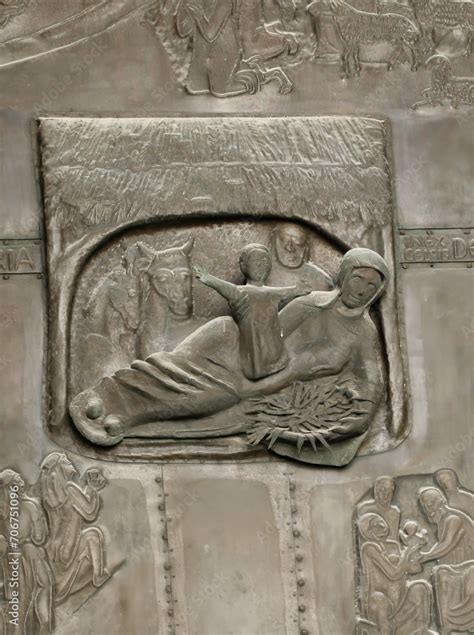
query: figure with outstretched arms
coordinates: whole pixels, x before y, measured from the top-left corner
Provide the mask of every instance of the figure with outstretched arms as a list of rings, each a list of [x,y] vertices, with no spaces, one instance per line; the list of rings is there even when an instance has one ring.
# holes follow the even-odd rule
[[[240,340],[240,352],[242,372],[248,379],[255,380],[274,374],[286,366],[288,362],[288,356],[285,349],[281,326],[278,315],[279,305],[309,293],[311,288],[305,289],[301,286],[275,287],[265,286],[271,267],[271,255],[268,248],[259,244],[250,244],[243,249],[239,261],[240,269],[245,279],[245,285],[237,285],[220,279],[195,266],[195,275],[202,283],[216,291],[228,301],[233,317],[239,328]]]

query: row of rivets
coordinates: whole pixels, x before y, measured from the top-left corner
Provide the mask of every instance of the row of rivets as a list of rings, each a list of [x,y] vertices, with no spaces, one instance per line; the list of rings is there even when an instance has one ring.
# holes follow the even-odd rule
[[[471,233],[471,228],[462,228],[463,234],[468,235]],[[425,232],[428,235],[433,235],[435,230],[433,229],[426,229]],[[400,229],[399,232],[400,235],[406,235],[406,230],[404,229]],[[441,231],[445,228],[439,227],[441,228],[435,228],[436,230]]]
[[[296,578],[297,592],[296,594],[298,606],[298,623],[300,635],[311,635],[306,625],[306,606],[304,602],[305,584],[305,580],[303,574],[302,564],[304,560],[304,556],[301,549],[301,530],[299,526],[298,510],[296,500],[296,482],[291,478],[295,473],[291,471],[287,471],[290,478],[288,486],[291,517],[291,524],[293,539],[295,566],[292,570],[295,574]]]
[[[415,265],[417,264],[424,265],[429,264],[430,268],[435,268],[436,265],[440,265],[443,269],[445,267],[444,263],[431,263],[422,262],[418,263],[410,263]],[[464,263],[461,261],[459,261],[459,264],[465,264],[466,268],[472,269],[470,268],[474,267],[472,262],[468,262]],[[401,265],[403,269],[408,269],[408,263],[402,263],[402,265]]]
[[[164,571],[165,591],[167,598],[166,602],[168,606],[167,611],[168,619],[168,631],[169,635],[176,635],[176,627],[174,605],[176,601],[173,597],[173,574],[171,557],[173,549],[169,547],[168,536],[168,521],[171,520],[166,513],[166,499],[167,495],[164,488],[164,482],[162,476],[158,476],[154,479],[158,485],[160,490],[158,496],[159,500],[158,509],[160,513],[160,523],[162,523],[162,550],[165,555],[165,562],[163,567]]]

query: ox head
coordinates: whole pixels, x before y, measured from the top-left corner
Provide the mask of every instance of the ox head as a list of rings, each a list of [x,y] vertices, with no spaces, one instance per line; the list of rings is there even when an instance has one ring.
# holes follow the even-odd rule
[[[160,251],[156,251],[147,247],[150,263],[146,270],[152,289],[161,297],[170,312],[177,318],[185,319],[191,316],[193,308],[192,280],[193,280],[190,256],[194,243],[194,238],[189,238],[183,245]]]

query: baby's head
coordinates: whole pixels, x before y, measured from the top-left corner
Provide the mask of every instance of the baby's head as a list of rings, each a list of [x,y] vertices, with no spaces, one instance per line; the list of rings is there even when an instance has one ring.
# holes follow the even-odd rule
[[[264,283],[270,273],[272,265],[271,262],[271,255],[269,250],[265,245],[253,243],[244,247],[240,255],[239,262],[240,269],[245,278]]]
[[[404,525],[403,529],[406,534],[410,536],[416,535],[416,534],[418,530],[418,525],[416,522],[412,521],[407,521]]]

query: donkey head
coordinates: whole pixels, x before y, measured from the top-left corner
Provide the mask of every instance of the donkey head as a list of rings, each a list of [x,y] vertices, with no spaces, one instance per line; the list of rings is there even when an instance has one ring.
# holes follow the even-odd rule
[[[162,299],[171,313],[175,316],[183,319],[191,316],[193,308],[192,282],[193,278],[190,257],[194,243],[194,239],[190,238],[181,246],[160,251],[150,250],[151,262],[146,271],[151,286]]]

